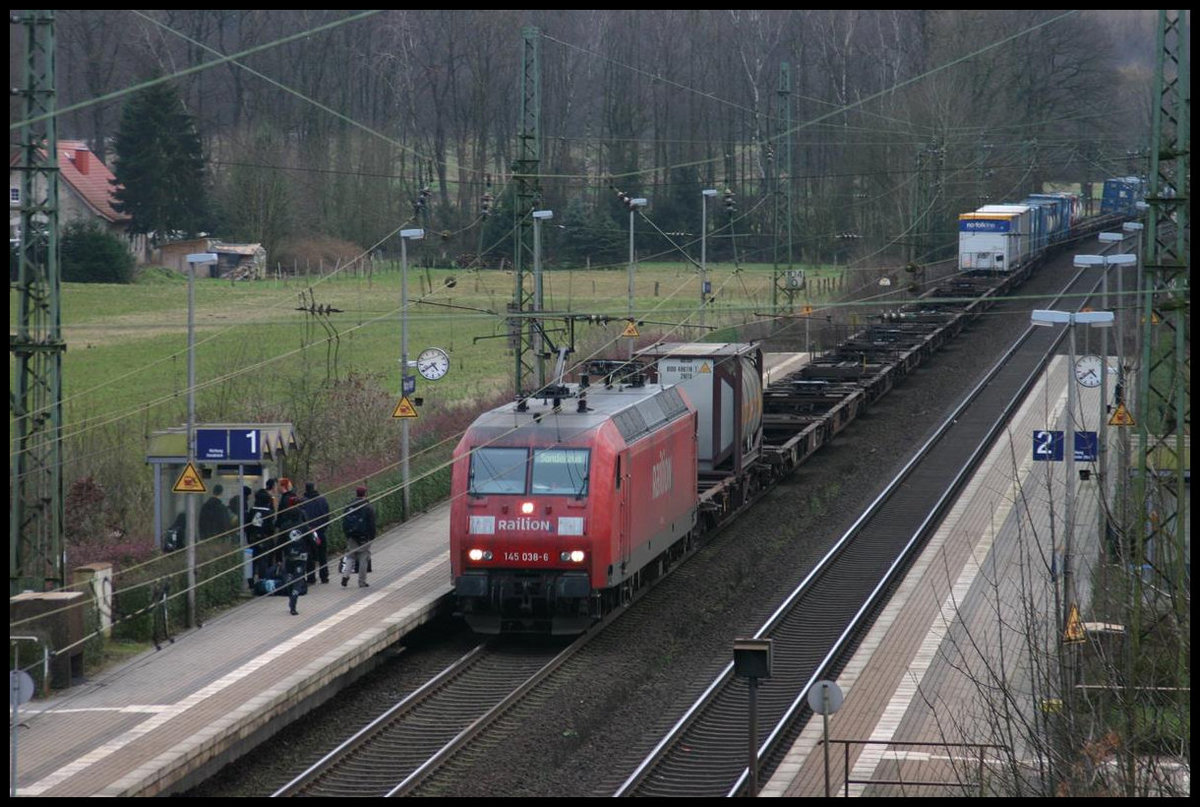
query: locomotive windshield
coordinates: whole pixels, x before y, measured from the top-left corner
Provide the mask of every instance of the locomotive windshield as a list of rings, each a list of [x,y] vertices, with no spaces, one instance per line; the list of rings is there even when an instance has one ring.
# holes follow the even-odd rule
[[[526,490],[526,469],[528,450],[524,448],[478,448],[471,453],[470,480],[470,494],[524,494]]]
[[[581,496],[587,493],[589,454],[589,449],[556,449],[535,450],[532,465],[532,493],[561,494]]]

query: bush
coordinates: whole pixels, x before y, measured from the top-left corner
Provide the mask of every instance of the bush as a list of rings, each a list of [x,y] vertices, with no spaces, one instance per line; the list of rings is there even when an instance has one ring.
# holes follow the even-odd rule
[[[268,260],[267,270],[268,276],[274,276],[277,270],[286,275],[294,274],[299,275],[315,274],[322,269],[327,273],[338,267],[354,266],[354,271],[369,271],[370,260],[364,256],[364,249],[353,243],[325,236],[311,236],[284,240]]]
[[[61,240],[61,276],[64,281],[90,283],[118,283],[127,284],[133,281],[135,261],[122,239],[108,232],[95,222],[74,222],[67,225]]]

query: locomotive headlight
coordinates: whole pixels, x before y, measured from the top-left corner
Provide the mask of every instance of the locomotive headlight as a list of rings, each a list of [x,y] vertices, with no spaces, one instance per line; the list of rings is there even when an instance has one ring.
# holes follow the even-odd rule
[[[582,550],[561,551],[560,558],[561,562],[582,563],[585,557],[585,552]]]
[[[471,548],[467,554],[470,561],[479,561],[483,560],[490,561],[493,556],[491,551],[477,548]]]
[[[535,506],[533,502],[523,502],[521,505],[521,513],[525,515],[529,515],[534,512]]]

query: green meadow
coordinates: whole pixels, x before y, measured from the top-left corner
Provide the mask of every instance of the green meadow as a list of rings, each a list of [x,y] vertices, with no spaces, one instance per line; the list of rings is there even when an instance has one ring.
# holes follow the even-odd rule
[[[351,372],[377,375],[399,398],[402,321],[401,272],[397,264],[384,263],[371,275],[275,279],[240,283],[202,278],[195,283],[196,382],[198,419],[253,420],[256,412],[230,411],[238,401],[264,413],[284,404],[288,384],[333,382]],[[129,285],[63,284],[62,325],[67,347],[63,369],[64,421],[70,434],[85,424],[133,422],[139,430],[179,424],[186,415],[187,361],[187,280],[155,273],[154,281]],[[436,383],[418,379],[418,393],[429,406],[459,406],[513,386],[514,361],[507,337],[506,308],[514,296],[514,274],[498,270],[467,271],[408,267],[408,358],[433,345],[449,351],[452,371]],[[592,354],[618,356],[628,308],[628,271],[622,270],[555,270],[543,274],[544,308],[548,311],[614,317],[608,324],[578,324],[572,363]],[[699,283],[695,270],[674,264],[641,264],[636,271],[634,309],[642,333],[681,341],[699,340],[712,331],[696,327]],[[715,300],[706,316],[706,324],[728,326],[762,319],[771,305],[771,266],[734,267],[719,264],[708,266]],[[16,319],[16,294],[10,290],[10,322]]]
[[[299,479],[317,479],[335,503],[363,479],[371,479],[372,491],[398,492],[397,460],[402,420],[391,417],[399,401],[402,316],[407,319],[409,360],[428,347],[440,347],[451,355],[451,371],[438,382],[417,378],[418,417],[410,422],[414,505],[418,510],[445,495],[448,478],[444,466],[460,432],[483,406],[496,405],[512,395],[516,362],[508,339],[507,308],[514,295],[514,274],[501,270],[457,270],[408,266],[408,309],[402,303],[402,273],[397,262],[377,262],[370,275],[341,273],[240,282],[198,278],[195,287],[196,422],[293,422],[301,448],[289,453],[285,472]],[[188,285],[184,275],[151,268],[132,285],[66,284],[62,288],[64,472],[69,541],[100,541],[102,523],[144,543],[158,530],[151,522],[152,476],[145,460],[147,437],[154,431],[187,423]],[[693,266],[645,262],[636,268],[633,306],[642,344],[656,341],[737,340],[738,326],[770,319],[772,266],[709,265],[713,298],[700,329],[698,275]],[[548,312],[595,316],[597,321],[575,323],[575,353],[568,357],[568,369],[590,358],[625,358],[629,271],[620,269],[554,270],[543,273],[543,308]],[[808,270],[809,288],[793,297],[794,308],[822,304],[841,269]],[[384,523],[398,519],[398,496],[386,495],[378,502]],[[569,344],[563,325],[547,317],[547,330],[556,344]],[[10,323],[17,319],[17,295],[10,289]],[[105,546],[97,546],[94,559],[107,559]],[[100,485],[100,499],[87,493],[92,484]]]

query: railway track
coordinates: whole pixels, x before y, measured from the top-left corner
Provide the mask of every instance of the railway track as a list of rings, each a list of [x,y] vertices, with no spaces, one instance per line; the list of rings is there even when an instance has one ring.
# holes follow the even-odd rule
[[[574,653],[582,638],[565,649],[559,644],[534,647],[529,644],[498,639],[480,644],[273,794],[277,796],[349,796],[378,797],[404,794],[417,785],[427,773],[480,733],[500,714]]]
[[[930,439],[755,635],[773,639],[773,676],[759,683],[757,695],[758,732],[757,743],[761,779],[769,776],[808,719],[807,695],[814,682],[836,675],[911,560],[1047,362],[1066,331],[1030,328],[969,394]],[[749,776],[747,765],[748,682],[734,676],[731,661],[616,791],[619,796],[746,796]],[[1078,273],[1062,295],[1094,291],[1097,281]]]
[[[963,446],[979,446],[973,454],[982,453],[985,435],[1004,423],[993,411],[1015,405],[1052,350],[1056,332],[1037,328],[1006,356],[921,451],[923,460],[910,462],[892,488],[903,479],[908,497],[883,494],[759,633],[774,637],[778,673],[760,693],[760,714],[764,716],[760,758],[767,776],[808,717],[801,704],[811,683],[837,667],[839,655],[848,651],[902,571],[925,529],[932,527],[974,458],[962,459]],[[440,792],[439,776],[453,780],[456,759],[465,759],[468,770],[473,749],[501,741],[507,730],[500,724],[505,713],[530,709],[531,692],[555,690],[554,673],[601,632],[602,624],[566,648],[490,643],[478,647],[278,791],[275,795],[431,795]],[[731,795],[745,789],[745,686],[726,670],[619,789],[618,795]],[[922,335],[931,329],[912,328],[905,349],[934,350],[938,345]],[[793,444],[799,460],[811,453],[801,440]],[[891,387],[880,389],[867,389],[862,406]],[[868,593],[855,584],[864,578],[879,581]],[[893,346],[884,348],[883,364],[899,352]],[[821,612],[820,627],[804,613]],[[949,488],[944,480],[959,469]],[[833,619],[832,613],[850,615],[848,619]]]

